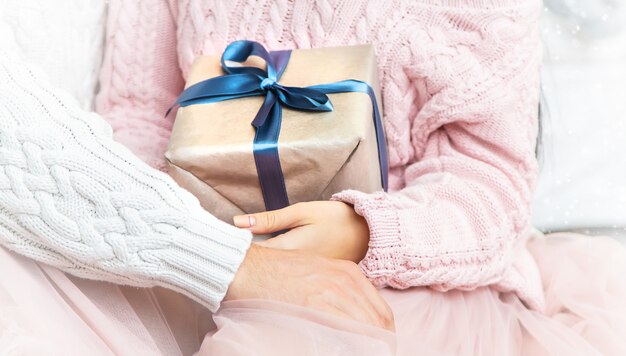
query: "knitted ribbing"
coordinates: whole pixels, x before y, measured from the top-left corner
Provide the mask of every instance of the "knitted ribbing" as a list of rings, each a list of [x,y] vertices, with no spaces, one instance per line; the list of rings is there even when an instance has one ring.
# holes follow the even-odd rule
[[[542,6],[538,0],[223,0],[172,0],[161,2],[159,13],[164,14],[153,28],[174,28],[169,32],[160,34],[159,39],[177,50],[177,58],[167,54],[156,62],[140,60],[135,53],[123,51],[133,42],[143,47],[152,43],[140,30],[110,24],[103,74],[103,90],[98,99],[98,108],[112,122],[115,131],[124,132],[134,125],[159,126],[160,117],[141,110],[147,98],[160,98],[157,106],[164,108],[175,99],[178,92],[160,78],[186,76],[195,57],[202,54],[218,54],[234,39],[258,40],[271,49],[322,47],[372,42],[377,55],[391,170],[389,193],[364,194],[354,191],[341,192],[332,197],[354,204],[356,211],[366,217],[370,228],[370,248],[360,267],[376,285],[403,288],[424,284],[440,290],[455,288],[470,289],[490,284],[501,290],[514,291],[532,307],[541,309],[543,298],[537,267],[522,242],[529,227],[530,203],[537,173],[534,147],[537,131],[538,84],[541,50],[537,27]],[[110,4],[117,8],[115,23],[149,16],[144,8],[133,3],[113,0]],[[111,82],[111,75],[150,72],[137,86]],[[152,156],[133,139],[122,140],[130,148],[156,162],[164,160],[160,154]],[[152,44],[149,53],[157,50]]]
[[[223,223],[203,210],[195,197],[177,186],[169,176],[148,166],[111,138],[111,127],[96,114],[80,110],[70,96],[53,90],[24,65],[23,61],[5,52],[0,52],[0,242],[8,248],[28,257],[81,277],[144,287],[163,286],[183,293],[213,310],[217,309],[250,243],[251,233]]]

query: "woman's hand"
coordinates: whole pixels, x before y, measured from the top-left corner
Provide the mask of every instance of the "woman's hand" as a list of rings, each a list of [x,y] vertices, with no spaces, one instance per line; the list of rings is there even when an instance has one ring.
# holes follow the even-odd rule
[[[299,203],[277,210],[253,214],[234,216],[235,225],[242,228],[249,228],[254,234],[267,234],[283,230],[290,229],[289,231],[259,244],[273,248],[295,250],[306,250],[326,257],[352,261],[357,263],[363,259],[367,251],[369,239],[369,228],[366,220],[355,212],[351,205],[340,201],[315,201]]]
[[[267,248],[252,244],[245,258],[227,292],[224,300],[231,300],[257,298],[275,300],[308,307],[390,330],[395,330],[392,311],[376,290],[362,274],[355,263],[327,258],[297,251],[290,251]]]

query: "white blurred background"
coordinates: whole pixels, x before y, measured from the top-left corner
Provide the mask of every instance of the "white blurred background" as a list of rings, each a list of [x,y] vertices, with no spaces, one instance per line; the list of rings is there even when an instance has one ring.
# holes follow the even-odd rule
[[[544,231],[578,231],[591,234],[626,236],[626,0],[545,0],[542,28],[542,34],[545,45],[542,77],[544,98],[542,123],[543,131],[540,157],[541,171],[534,202],[533,225]]]

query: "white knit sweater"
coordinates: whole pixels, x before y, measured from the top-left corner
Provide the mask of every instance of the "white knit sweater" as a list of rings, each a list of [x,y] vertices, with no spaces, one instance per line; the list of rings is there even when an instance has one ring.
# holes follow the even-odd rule
[[[182,292],[215,312],[250,244],[252,234],[220,221],[202,209],[195,197],[177,186],[169,176],[150,167],[112,139],[110,127],[99,115],[81,110],[73,98],[51,87],[14,55],[0,49],[0,244],[22,255],[53,266],[76,276],[142,287],[161,286]]]

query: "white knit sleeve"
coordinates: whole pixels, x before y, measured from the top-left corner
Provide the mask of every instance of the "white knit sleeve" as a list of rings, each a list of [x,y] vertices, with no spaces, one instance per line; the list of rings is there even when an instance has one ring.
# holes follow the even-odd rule
[[[218,307],[250,244],[252,234],[222,222],[202,209],[195,197],[181,188],[166,174],[153,169],[130,153],[125,147],[112,140],[110,126],[97,114],[81,110],[72,98],[52,88],[10,53],[0,51],[0,244],[18,253],[38,261],[52,265],[76,276],[142,287],[161,286],[181,292],[215,311]]]

